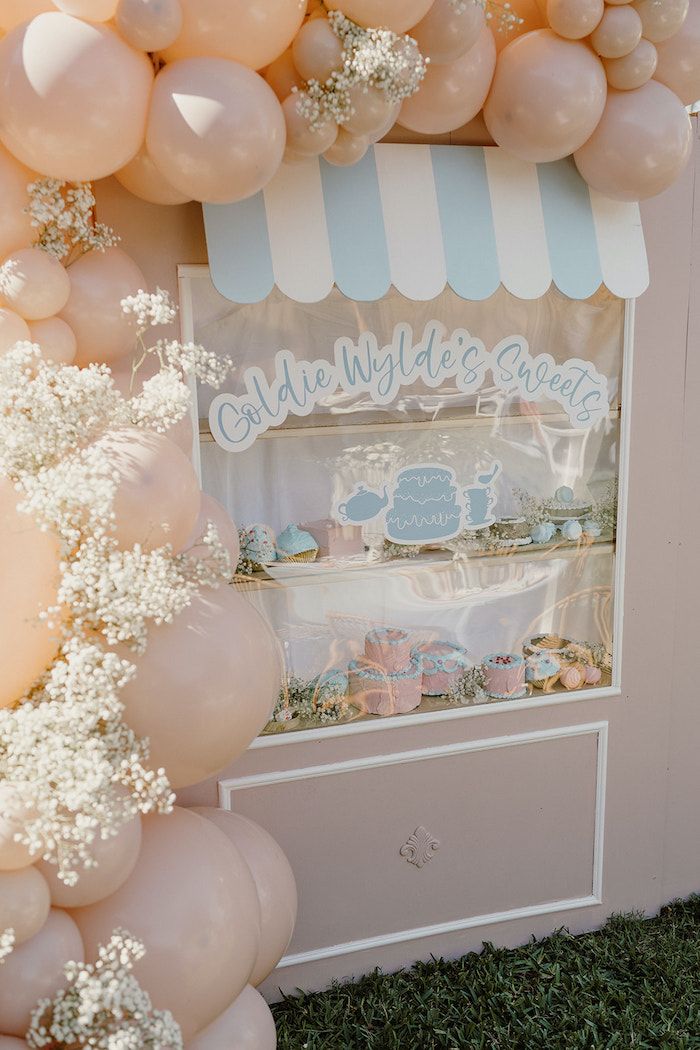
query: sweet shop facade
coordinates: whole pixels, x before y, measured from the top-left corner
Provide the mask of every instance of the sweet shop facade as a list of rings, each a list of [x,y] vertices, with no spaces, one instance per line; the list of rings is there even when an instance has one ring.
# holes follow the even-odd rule
[[[642,206],[610,201],[586,187],[570,160],[538,166],[514,160],[496,147],[378,144],[353,168],[285,165],[261,194],[237,204],[158,209],[103,184],[100,217],[119,213],[124,243],[151,281],[178,293],[183,338],[231,356],[236,367],[222,391],[196,390],[193,455],[205,491],[221,502],[240,526],[241,556],[233,583],[273,628],[285,667],[284,685],[266,728],[248,752],[215,780],[182,793],[185,804],[222,805],[265,825],[285,849],[297,877],[301,905],[294,941],[265,990],[321,987],[338,977],[478,948],[483,940],[512,945],[559,927],[593,929],[615,910],[648,910],[693,889],[698,863],[697,770],[688,739],[692,716],[692,603],[700,565],[689,537],[698,510],[691,451],[698,434],[697,414],[684,409],[700,379],[692,344],[699,319],[692,297],[694,165],[668,193]]]

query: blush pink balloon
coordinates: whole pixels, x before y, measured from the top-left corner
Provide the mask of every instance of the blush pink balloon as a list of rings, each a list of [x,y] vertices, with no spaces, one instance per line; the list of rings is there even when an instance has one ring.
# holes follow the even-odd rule
[[[279,101],[283,102],[291,94],[294,88],[300,89],[304,87],[304,81],[297,70],[294,63],[291,49],[287,49],[283,54],[266,68],[264,72],[265,79],[276,95]]]
[[[690,7],[690,0],[664,0],[660,3],[655,0],[637,0],[632,4],[642,20],[643,35],[646,39],[654,43],[660,43],[669,39],[679,32],[684,23]]]
[[[170,815],[144,817],[141,853],[131,876],[110,898],[71,913],[79,927],[89,956],[95,955],[98,945],[108,940],[115,926],[124,927],[148,946],[147,954],[134,967],[134,975],[150,996],[156,1009],[170,1009],[181,1026],[186,1041],[220,1015],[246,986],[257,953],[259,934],[259,908],[252,876],[240,853],[216,827],[196,814],[176,807]]]
[[[323,84],[330,77],[331,73],[343,68],[343,48],[339,38],[334,32],[326,18],[317,18],[306,22],[299,31],[292,45],[292,57],[294,66],[303,80],[316,79]]]
[[[444,133],[457,128],[471,120],[481,109],[489,91],[496,66],[496,49],[491,31],[484,26],[475,45],[460,58],[446,65],[430,66],[418,92],[404,101],[398,119],[400,125],[413,131],[428,134]]]
[[[633,7],[626,5],[618,7],[608,7],[598,25],[591,35],[590,42],[597,54],[604,58],[613,58],[622,57],[633,51],[640,41],[642,36],[642,23],[639,15]]]
[[[296,884],[290,864],[281,848],[270,834],[251,820],[226,810],[206,807],[194,807],[193,811],[213,822],[227,837],[240,852],[250,869],[256,886],[260,907],[260,945],[254,968],[249,983],[256,988],[272,973],[288,947],[295,927],[298,902]]]
[[[55,315],[66,305],[70,292],[70,280],[66,270],[59,260],[41,249],[32,247],[19,249],[5,259],[0,270],[0,294],[5,305],[27,320],[39,320]]]
[[[116,13],[116,25],[121,36],[134,48],[149,52],[156,52],[168,47],[176,41],[182,29],[183,21],[182,7],[179,0],[119,0]]]
[[[220,541],[228,553],[231,561],[232,572],[235,572],[239,557],[240,548],[238,531],[237,527],[224,507],[215,499],[206,493],[202,493],[199,514],[195,526],[183,547],[183,552],[191,556],[200,557],[206,554],[207,549],[201,542],[210,522],[216,527]]]
[[[0,357],[6,353],[15,346],[17,342],[31,341],[30,329],[25,320],[12,310],[5,308],[0,308]]]
[[[581,39],[589,35],[599,24],[603,16],[605,8],[604,0],[547,0],[546,9],[547,19],[551,28],[560,36],[570,39]]]
[[[0,1050],[27,1050],[28,1044],[24,1040],[10,1036],[0,1036]]]
[[[335,142],[323,155],[328,162],[335,166],[350,166],[359,162],[365,155],[370,145],[369,137],[365,135],[355,136],[349,134],[340,126]]]
[[[642,86],[653,76],[657,66],[658,56],[655,46],[647,40],[643,38],[634,50],[627,55],[616,59],[607,59],[603,62],[610,87],[620,90],[631,90]]]
[[[320,155],[332,146],[337,137],[338,127],[335,122],[329,121],[320,127],[315,129],[310,126],[308,119],[300,114],[298,108],[298,98],[297,94],[292,94],[283,102],[282,107],[286,125],[286,139],[289,149],[300,156],[310,157]]]
[[[77,342],[74,332],[67,323],[58,317],[51,317],[46,319],[32,322],[30,328],[31,341],[40,347],[42,359],[58,364],[72,364],[77,352]]]
[[[155,164],[164,174],[170,184],[191,198],[201,201],[219,203],[241,200],[258,192],[277,172],[285,147],[285,121],[280,105],[272,89],[258,74],[235,62],[214,58],[193,58],[179,61],[165,67],[156,78],[147,130],[147,149]]]
[[[191,415],[188,413],[179,420],[166,429],[165,436],[171,441],[192,461],[193,449],[194,432]]]
[[[430,8],[433,0],[329,0],[326,4],[328,9],[341,11],[346,17],[365,27],[381,27],[390,29],[397,33],[403,33],[421,21]]]
[[[171,206],[188,202],[190,198],[170,185],[158,169],[144,146],[138,153],[126,166],[115,173],[115,178],[130,192],[135,196],[150,203]]]
[[[153,80],[153,67],[146,56],[129,48],[114,31],[106,26],[91,24],[59,12],[41,14],[30,23],[16,28],[0,43],[0,139],[21,162],[46,175],[70,181],[89,181],[104,177],[124,166],[137,152],[144,138],[148,104]]]
[[[113,18],[116,12],[117,0],[54,0],[55,7],[66,14],[92,22],[106,22]]]
[[[134,353],[136,337],[136,326],[133,315],[124,315],[120,300],[146,288],[146,280],[136,263],[121,248],[113,247],[102,252],[93,250],[85,254],[68,268],[71,286],[70,295],[60,315],[73,331],[77,340],[76,363],[82,367],[92,362],[112,364]]]
[[[7,31],[22,23],[26,22],[42,13],[56,10],[55,6],[51,0],[0,0],[0,28]]]
[[[694,0],[689,10],[683,26],[676,35],[658,45],[658,63],[655,75],[655,79],[670,88],[681,100],[687,106],[700,99],[700,5]]]
[[[344,125],[344,129],[353,136],[364,135],[372,136],[386,125],[388,118],[394,113],[395,105],[387,96],[385,92],[375,87],[364,88],[358,85],[350,89],[350,98],[353,111],[349,118]]]
[[[37,236],[37,230],[31,226],[31,221],[26,209],[29,204],[27,186],[37,178],[35,173],[21,164],[6,150],[0,145],[0,258],[4,258],[16,249],[30,246]]]
[[[60,553],[58,538],[52,533],[42,531],[29,516],[17,509],[21,498],[8,479],[0,477],[0,592],[3,598],[0,607],[0,708],[10,705],[19,699],[55,657],[59,647],[60,631],[40,619],[40,613],[56,604]]]
[[[84,962],[83,944],[76,924],[66,912],[52,908],[40,932],[15,949],[3,962],[0,983],[0,1027],[6,1035],[23,1036],[29,1027],[32,1013],[40,999],[52,997],[68,983],[63,972],[65,965],[71,961]]]
[[[692,128],[689,116],[676,95],[662,84],[652,80],[633,91],[610,91],[603,117],[590,139],[573,157],[583,178],[595,189],[613,199],[632,201],[642,200],[662,192],[674,182],[687,162],[692,148]]]
[[[128,549],[139,543],[144,550],[153,550],[169,543],[176,552],[180,550],[190,534],[197,518],[200,503],[199,486],[195,472],[187,456],[164,435],[133,427],[126,427],[105,435],[98,443],[112,472],[118,477],[113,506],[115,521],[115,535],[121,548]]]
[[[584,43],[562,39],[550,30],[538,30],[516,39],[500,56],[491,91],[484,107],[486,127],[497,143],[519,158],[536,163],[561,159],[585,143],[596,127],[604,110],[607,87],[604,69],[600,61]]]
[[[16,870],[0,872],[0,929],[13,929],[16,945],[26,942],[38,933],[48,918],[50,906],[49,888],[46,881],[36,867],[32,866]]]
[[[181,0],[184,17],[183,28],[176,42],[164,51],[166,61],[171,62],[175,59],[206,56],[229,59],[253,69],[260,69],[270,64],[288,48],[301,27],[306,9],[306,0],[264,0],[263,4],[248,0]]]
[[[127,656],[136,665],[137,673],[120,694],[126,709],[125,720],[138,735],[150,737],[152,766],[165,768],[173,788],[179,788],[199,783],[224,768],[244,751],[270,718],[282,682],[276,638],[254,607],[232,586],[223,585],[215,589],[205,589],[169,624],[152,627],[148,637],[148,648],[144,654]]]
[[[79,880],[74,886],[69,886],[59,879],[56,866],[40,860],[36,867],[45,880],[53,906],[65,908],[77,908],[91,905],[104,899],[117,891],[130,876],[137,862],[141,845],[141,818],[137,816],[125,823],[116,835],[106,839],[98,838],[91,846],[90,853],[96,867],[82,867],[78,869]]]
[[[249,984],[226,1011],[197,1035],[188,1044],[187,1050],[221,1050],[225,1047],[231,1050],[275,1050],[277,1043],[275,1022],[267,1003],[256,989]]]
[[[498,53],[515,40],[537,29],[546,28],[547,24],[545,13],[546,5],[543,0],[510,0],[510,11],[518,17],[519,22],[502,28],[497,15],[488,22],[494,36]]]
[[[444,64],[454,62],[475,45],[485,24],[484,8],[474,0],[467,0],[464,10],[460,11],[448,0],[434,0],[433,4],[422,20],[411,29],[411,36],[415,39],[422,54],[436,64]]]
[[[0,784],[0,872],[22,869],[32,864],[34,859],[25,845],[15,841],[16,836],[23,832],[32,813],[18,788],[4,780]]]

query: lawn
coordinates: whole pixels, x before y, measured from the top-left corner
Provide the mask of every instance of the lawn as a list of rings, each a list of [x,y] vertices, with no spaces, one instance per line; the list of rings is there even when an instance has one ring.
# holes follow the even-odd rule
[[[352,984],[335,985],[325,992],[290,997],[273,1007],[278,1027],[278,1050],[458,1050],[656,1050],[700,1049],[700,896],[665,907],[657,918],[647,919],[632,915],[613,917],[601,931],[574,937],[564,930],[547,939],[512,950],[489,947],[455,961],[436,960],[390,976],[375,972]]]

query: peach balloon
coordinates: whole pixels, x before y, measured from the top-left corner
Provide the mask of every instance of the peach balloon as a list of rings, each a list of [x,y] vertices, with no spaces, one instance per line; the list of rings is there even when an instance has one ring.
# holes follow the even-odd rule
[[[681,100],[687,106],[700,99],[700,4],[694,0],[683,25],[677,34],[670,39],[658,45],[658,63],[655,75],[655,79],[670,88]]]
[[[613,58],[622,57],[633,51],[640,41],[642,36],[642,23],[640,17],[633,7],[627,5],[618,7],[608,7],[598,25],[591,35],[590,42],[597,54],[604,58]]]
[[[350,166],[360,161],[366,153],[369,147],[369,139],[367,135],[353,136],[340,127],[334,144],[322,155],[331,164],[337,166]]]
[[[191,461],[193,452],[193,443],[194,433],[191,415],[188,413],[165,430],[165,436],[177,446]]]
[[[0,872],[26,868],[34,862],[27,846],[15,841],[15,837],[23,832],[31,812],[22,797],[22,793],[7,781],[1,781],[0,786]]]
[[[27,186],[37,178],[35,173],[21,164],[6,150],[0,145],[0,258],[4,258],[16,249],[29,246],[37,238],[37,231],[31,224],[30,218],[26,211],[29,203]]]
[[[607,87],[604,69],[600,61],[583,42],[564,40],[548,29],[535,31],[517,39],[501,54],[490,94],[484,107],[485,122],[489,132],[497,143],[521,159],[536,163],[561,159],[585,143],[597,125],[604,109]]]
[[[39,346],[43,359],[58,364],[70,364],[74,361],[77,350],[77,342],[74,332],[67,323],[58,317],[51,317],[46,319],[35,321],[29,326],[32,342]]]
[[[201,782],[224,768],[244,751],[270,718],[280,687],[280,664],[275,637],[256,609],[232,587],[225,584],[215,589],[205,589],[171,622],[150,629],[146,653],[127,656],[136,665],[137,673],[121,692],[127,724],[140,736],[150,737],[152,766],[165,768],[173,788],[180,788]]]
[[[31,340],[30,329],[25,320],[12,310],[0,307],[0,356],[4,355],[18,342]]]
[[[444,64],[454,62],[469,50],[476,43],[485,23],[484,8],[474,0],[467,0],[464,10],[460,11],[448,0],[434,0],[430,9],[421,21],[411,29],[411,35],[415,40],[422,54],[436,64]]]
[[[583,178],[595,189],[611,198],[630,201],[642,200],[662,192],[675,181],[689,158],[692,146],[692,128],[689,116],[676,95],[662,84],[651,80],[640,88],[630,91],[610,91],[604,114],[596,130],[586,144],[573,157]]]
[[[605,8],[604,0],[547,0],[546,12],[549,25],[558,35],[570,39],[581,39],[589,35],[599,24],[603,16]]]
[[[135,196],[150,203],[161,205],[176,205],[188,202],[191,198],[170,185],[154,163],[144,146],[134,158],[126,166],[115,173],[115,178],[130,192]]]
[[[36,867],[45,880],[53,905],[64,908],[78,908],[94,904],[116,892],[130,876],[137,862],[141,845],[141,818],[137,816],[122,826],[117,834],[107,839],[98,838],[91,846],[90,853],[97,866],[93,867],[82,867],[78,869],[79,880],[75,886],[69,886],[59,879],[56,866],[40,860]]]
[[[121,248],[113,247],[104,251],[92,250],[81,257],[68,268],[71,290],[68,300],[60,315],[72,329],[77,339],[76,363],[82,367],[92,362],[112,364],[133,353],[136,339],[136,327],[133,315],[124,315],[120,300],[146,288],[146,280],[136,263]]]
[[[221,830],[239,851],[250,869],[256,886],[260,907],[260,945],[254,969],[250,978],[251,985],[257,987],[272,973],[288,947],[295,927],[298,902],[296,884],[290,864],[281,848],[270,834],[254,822],[240,815],[223,809],[194,807],[193,811],[210,820]]]
[[[65,965],[71,961],[84,962],[83,943],[76,924],[66,912],[52,908],[43,927],[34,937],[14,949],[2,965],[0,984],[0,1027],[6,1035],[23,1036],[29,1027],[31,1015],[40,999],[53,996],[68,983],[63,972]]]
[[[171,62],[176,59],[207,56],[233,60],[253,69],[260,69],[268,65],[281,55],[291,44],[302,24],[306,8],[306,0],[264,0],[263,4],[249,0],[181,0],[184,17],[183,28],[175,43],[163,51],[166,61]]]
[[[56,6],[49,0],[0,0],[0,28],[7,31],[22,23],[26,22],[42,13],[56,10]]]
[[[394,126],[400,113],[402,103],[397,101],[392,108],[383,127],[380,128],[376,131],[368,136],[370,144],[374,144],[384,138]]]
[[[637,0],[632,5],[641,18],[644,38],[654,43],[660,43],[673,37],[682,27],[688,14],[690,6],[690,0],[664,0],[660,2],[656,0]]]
[[[165,175],[169,183],[192,198],[200,201],[222,203],[240,200],[255,194],[269,181],[278,169],[285,148],[285,121],[280,105],[272,89],[257,73],[238,63],[218,58],[192,58],[179,61],[165,67],[156,78],[147,130],[147,148],[155,164]]]
[[[286,137],[288,149],[301,156],[311,157],[319,155],[331,147],[337,138],[338,126],[334,121],[329,121],[317,129],[311,128],[308,120],[298,112],[298,98],[297,94],[292,94],[281,104],[286,124]]]
[[[92,22],[106,22],[113,18],[116,12],[117,0],[54,0],[55,7],[66,14]]]
[[[403,33],[421,21],[431,7],[433,0],[327,0],[326,7],[332,10],[339,10],[348,18],[362,26],[387,28],[397,33]]]
[[[471,120],[481,109],[488,94],[496,65],[496,49],[491,31],[485,26],[480,33],[477,43],[459,59],[447,65],[430,66],[418,92],[404,101],[398,119],[400,125],[413,131],[428,134],[442,133],[456,129]]]
[[[0,43],[0,139],[21,162],[44,174],[69,181],[91,181],[107,176],[125,165],[137,152],[144,138],[148,105],[153,79],[153,67],[147,56],[132,49],[110,28],[82,21],[60,12],[41,14],[31,22],[15,29]]]
[[[70,292],[70,281],[67,271],[58,259],[39,248],[30,247],[17,250],[5,259],[0,268],[0,292],[4,304],[27,320],[38,320],[54,316],[66,305]]]
[[[275,1022],[269,1007],[258,991],[249,984],[225,1012],[188,1042],[187,1050],[271,1050],[275,1050],[277,1043]]]
[[[149,52],[160,51],[174,43],[182,30],[183,18],[182,8],[179,0],[119,0],[116,13],[116,25],[121,36],[134,48]]]
[[[200,543],[210,522],[214,524],[217,530],[220,541],[228,552],[234,573],[238,562],[240,547],[237,527],[224,507],[215,499],[206,493],[202,493],[199,515],[194,528],[183,548],[184,552],[189,555],[198,557],[206,554],[206,548]]]
[[[17,509],[22,499],[8,479],[0,477],[0,592],[3,598],[0,607],[0,708],[10,705],[19,699],[54,658],[59,649],[59,631],[40,619],[40,613],[55,604],[59,579],[59,563],[60,551],[58,539],[53,533],[42,531],[30,517]]]
[[[394,112],[395,104],[387,98],[386,93],[375,87],[364,88],[359,85],[350,89],[350,96],[353,112],[343,126],[346,131],[352,135],[372,135],[385,126],[389,117]]]
[[[169,544],[178,552],[187,539],[197,519],[200,501],[198,480],[188,457],[164,435],[135,427],[126,427],[108,433],[98,442],[111,469],[118,478],[113,507],[115,519],[115,535],[121,548],[129,549],[138,543],[147,551]]]
[[[495,39],[497,51],[500,52],[516,39],[535,30],[546,27],[545,3],[539,3],[535,0],[511,0],[510,7],[511,13],[515,14],[520,21],[502,28],[498,14],[488,22]]]
[[[50,908],[49,888],[45,879],[35,866],[30,866],[22,869],[0,872],[0,930],[12,928],[15,936],[15,945],[22,944],[36,935],[47,920]]]
[[[10,1036],[0,1036],[0,1050],[27,1050],[28,1044],[24,1040]]]
[[[292,50],[288,49],[281,56],[268,66],[264,73],[265,80],[277,96],[279,101],[283,102],[292,92],[295,87],[299,89],[304,88],[304,81],[295,67],[292,55]]]
[[[144,817],[141,852],[132,875],[112,896],[103,901],[71,913],[80,929],[88,956],[95,955],[98,945],[108,940],[115,926],[124,927],[148,946],[147,955],[135,965],[134,976],[151,997],[155,1008],[172,1010],[187,1040],[218,1017],[247,985],[257,951],[259,936],[259,909],[253,877],[239,852],[211,822],[177,806],[170,815]]]
[[[303,80],[315,79],[323,83],[329,78],[332,72],[343,68],[343,48],[340,40],[331,27],[327,19],[317,18],[305,23],[295,38],[291,48],[294,66]]]
[[[636,48],[629,54],[620,58],[612,59],[607,59],[603,61],[608,82],[611,87],[620,90],[631,90],[642,86],[653,76],[657,66],[658,56],[655,46],[643,37]]]

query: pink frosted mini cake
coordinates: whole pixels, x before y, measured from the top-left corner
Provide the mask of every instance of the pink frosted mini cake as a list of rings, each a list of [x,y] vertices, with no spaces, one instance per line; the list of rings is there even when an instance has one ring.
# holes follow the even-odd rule
[[[485,689],[489,696],[496,699],[518,699],[526,695],[525,675],[526,665],[522,655],[511,653],[499,653],[485,656],[482,665],[485,676]]]
[[[419,706],[422,696],[422,671],[418,664],[412,662],[397,673],[386,673],[380,667],[362,658],[350,662],[348,669],[348,691],[353,705],[368,713],[383,716],[408,712]]]
[[[411,657],[421,668],[423,676],[422,691],[425,696],[441,696],[447,694],[456,685],[463,674],[473,666],[466,650],[456,644],[446,641],[433,641],[416,645],[411,652]]]
[[[365,657],[368,663],[375,665],[387,673],[391,674],[403,671],[411,662],[411,642],[407,632],[398,628],[380,627],[369,631],[365,638]]]
[[[299,528],[311,534],[319,548],[319,557],[344,558],[364,553],[365,549],[360,526],[350,524],[342,525],[331,519],[322,519],[317,521],[302,523]]]

